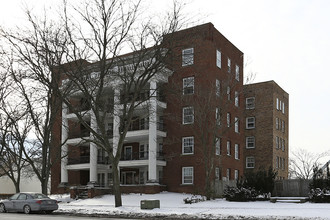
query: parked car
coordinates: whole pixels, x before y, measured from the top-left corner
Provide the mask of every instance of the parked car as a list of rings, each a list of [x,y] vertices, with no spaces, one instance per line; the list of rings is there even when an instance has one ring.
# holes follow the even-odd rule
[[[18,193],[8,198],[10,199],[0,201],[0,213],[9,212],[23,212],[27,214],[31,213],[32,212],[45,212],[49,214],[58,209],[58,205],[56,200],[51,199],[45,195],[40,193]]]

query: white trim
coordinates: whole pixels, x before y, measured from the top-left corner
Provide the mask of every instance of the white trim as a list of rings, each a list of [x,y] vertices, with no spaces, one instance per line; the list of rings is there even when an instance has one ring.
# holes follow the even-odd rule
[[[182,167],[182,184],[185,185],[192,185],[194,181],[194,167],[190,166],[188,167]],[[191,177],[191,183],[189,182],[190,183],[185,183],[184,179],[185,175],[184,176],[185,172],[185,169],[191,169],[192,174]]]

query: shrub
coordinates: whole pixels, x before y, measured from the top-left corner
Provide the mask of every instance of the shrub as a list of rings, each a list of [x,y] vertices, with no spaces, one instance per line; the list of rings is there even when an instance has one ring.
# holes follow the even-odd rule
[[[311,201],[317,203],[330,203],[330,190],[323,189],[317,188],[315,189],[311,189],[309,196],[310,200]]]
[[[247,188],[249,189],[242,187],[233,187],[227,186],[227,187],[224,191],[224,197],[229,201],[255,201],[259,193],[253,188]]]
[[[184,203],[187,204],[197,203],[203,201],[205,201],[205,197],[204,196],[200,196],[194,195],[193,196],[185,198],[184,200],[183,198]]]

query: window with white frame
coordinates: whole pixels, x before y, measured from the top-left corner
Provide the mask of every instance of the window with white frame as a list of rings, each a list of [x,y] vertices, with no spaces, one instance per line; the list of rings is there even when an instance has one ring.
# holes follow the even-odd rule
[[[276,98],[276,109],[279,110],[279,100],[280,99]]]
[[[139,150],[139,158],[142,159],[147,159],[148,157],[148,150],[149,148],[148,143],[140,143]]]
[[[231,73],[231,60],[229,57],[227,61],[228,73]]]
[[[255,166],[255,158],[253,157],[246,157],[246,168],[254,168]]]
[[[229,141],[227,141],[227,155],[230,156],[231,154],[231,142]]]
[[[194,174],[193,175],[194,171],[194,168],[192,167],[182,167],[182,184],[193,184],[193,180]]]
[[[193,154],[194,152],[194,137],[190,136],[191,137],[183,137],[182,140],[182,154],[186,155],[187,154]]]
[[[282,113],[285,114],[285,105],[283,101],[282,104]]]
[[[255,148],[255,137],[253,136],[250,136],[246,137],[246,148]]]
[[[235,170],[234,175],[235,180],[238,180],[239,176],[239,170]]]
[[[227,86],[227,99],[230,100],[231,98],[231,90],[229,86]]]
[[[238,82],[239,80],[239,69],[240,69],[238,65],[236,65],[235,72],[235,78]]]
[[[184,107],[183,110],[183,124],[190,124],[194,123],[194,108],[192,107]]]
[[[218,79],[216,79],[216,96],[218,96],[219,98],[220,94],[220,80]]]
[[[216,63],[217,67],[221,68],[221,51],[220,50],[216,50]]]
[[[255,127],[255,117],[247,117],[246,120],[246,129],[254,129]]]
[[[216,108],[216,116],[215,114],[216,118],[216,123],[219,127],[221,123],[220,115],[220,111],[219,108]]]
[[[238,107],[239,105],[239,94],[236,90],[235,92],[235,106]]]
[[[194,48],[188,48],[183,50],[182,51],[182,66],[186,66],[191,65],[194,63]]]
[[[238,117],[235,117],[235,132],[238,133],[239,133],[239,121]]]
[[[187,78],[183,78],[183,94],[186,95],[190,94],[194,94],[194,77],[185,77]]]
[[[230,113],[227,113],[227,127],[230,127],[231,120],[231,116]]]
[[[246,98],[246,109],[254,109],[255,107],[255,97],[250,97]]]
[[[239,145],[237,144],[235,144],[235,159],[237,159],[238,161],[239,157]]]
[[[227,180],[230,180],[231,173],[231,169],[229,168],[227,168],[227,170],[226,174]]]
[[[215,154],[217,155],[221,155],[221,139],[220,138],[216,138],[215,143]]]
[[[220,171],[219,167],[216,167],[215,170],[215,180],[219,180],[220,178]]]

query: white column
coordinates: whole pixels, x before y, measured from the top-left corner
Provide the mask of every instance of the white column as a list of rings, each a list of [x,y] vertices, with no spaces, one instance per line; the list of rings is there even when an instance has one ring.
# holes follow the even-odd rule
[[[157,155],[157,101],[156,97],[157,93],[156,91],[157,85],[155,81],[151,81],[150,83],[150,87],[149,112],[149,149],[148,170],[148,182],[151,183],[156,183],[158,182],[157,177],[157,168],[156,170],[157,164],[156,165]]]
[[[93,184],[93,183],[97,182],[97,158],[98,152],[96,144],[91,142],[90,145],[90,174],[89,183]],[[99,130],[97,128],[97,126],[96,119],[94,114],[92,111],[91,116],[91,128],[95,131]],[[90,137],[92,139],[94,139],[94,137],[91,132]]]
[[[68,162],[68,154],[67,156],[68,150],[68,146],[66,143],[66,142],[68,138],[68,121],[67,117],[68,109],[67,107],[63,102],[62,107],[62,118],[61,137],[62,148],[61,151],[61,184],[64,185],[67,183],[68,183],[68,171],[66,167]]]
[[[115,156],[117,152],[117,148],[119,140],[119,136],[120,118],[120,91],[119,89],[115,89],[114,94],[114,104],[113,121],[113,155]]]

